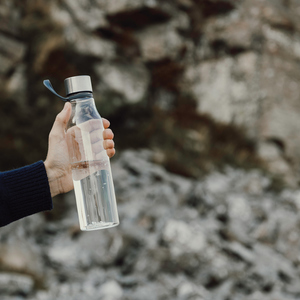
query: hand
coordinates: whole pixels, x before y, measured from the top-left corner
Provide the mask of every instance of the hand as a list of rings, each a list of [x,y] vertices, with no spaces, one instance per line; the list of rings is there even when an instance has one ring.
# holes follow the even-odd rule
[[[44,162],[48,178],[52,198],[53,197],[58,194],[67,192],[73,189],[73,184],[71,168],[69,160],[68,148],[66,138],[65,128],[71,114],[71,105],[68,101],[65,105],[63,110],[57,115],[49,136],[49,141],[47,158]],[[103,135],[103,146],[109,157],[113,157],[115,153],[113,138],[114,135],[112,131],[108,128],[110,124],[108,120],[102,118],[104,128]]]

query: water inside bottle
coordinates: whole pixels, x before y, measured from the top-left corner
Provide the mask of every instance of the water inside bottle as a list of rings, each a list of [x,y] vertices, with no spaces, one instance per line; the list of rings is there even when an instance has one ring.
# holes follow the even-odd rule
[[[81,230],[92,230],[113,227],[119,224],[116,206],[116,202],[109,160],[102,160],[100,161],[95,161],[89,162],[85,161],[72,164],[72,172],[77,206],[80,225]]]

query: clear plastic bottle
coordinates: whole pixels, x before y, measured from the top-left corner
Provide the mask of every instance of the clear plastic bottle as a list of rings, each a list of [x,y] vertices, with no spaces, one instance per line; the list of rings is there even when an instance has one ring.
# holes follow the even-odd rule
[[[68,99],[72,106],[72,112],[66,130],[66,135],[74,185],[75,194],[80,226],[81,230],[94,230],[112,227],[118,225],[119,221],[115,194],[109,158],[103,146],[103,125],[101,117],[96,108],[92,93],[91,81],[89,76],[76,76],[65,79],[65,85]]]

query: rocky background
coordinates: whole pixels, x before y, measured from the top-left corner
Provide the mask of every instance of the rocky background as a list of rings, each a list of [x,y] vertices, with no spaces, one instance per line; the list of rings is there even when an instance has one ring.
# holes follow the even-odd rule
[[[70,76],[89,74],[92,78],[95,99],[101,115],[111,121],[118,153],[112,160],[121,225],[113,229],[89,233],[79,232],[73,193],[56,198],[54,211],[24,219],[0,230],[0,295],[3,300],[38,299],[145,299],[280,300],[300,298],[299,248],[300,236],[298,232],[300,201],[299,187],[300,145],[298,138],[300,105],[300,3],[296,0],[109,0],[45,0],[5,1],[0,2],[0,171],[17,167],[46,158],[48,135],[55,117],[63,104],[42,86],[43,79],[49,79],[60,94],[64,94],[63,80]]]

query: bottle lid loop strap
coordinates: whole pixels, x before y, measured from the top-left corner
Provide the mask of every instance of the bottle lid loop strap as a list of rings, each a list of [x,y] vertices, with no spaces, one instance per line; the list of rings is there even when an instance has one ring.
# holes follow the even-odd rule
[[[48,79],[43,81],[44,86],[48,89],[55,95],[61,99],[66,102],[69,101],[76,99],[83,98],[90,98],[92,94],[91,92],[79,92],[72,94],[68,95],[70,96],[64,97],[62,96],[57,93],[52,86],[51,82]]]

